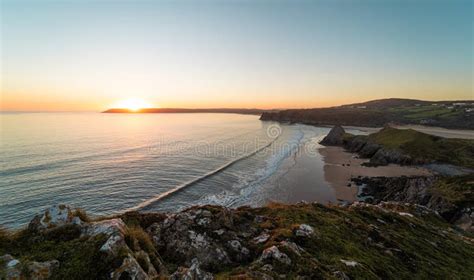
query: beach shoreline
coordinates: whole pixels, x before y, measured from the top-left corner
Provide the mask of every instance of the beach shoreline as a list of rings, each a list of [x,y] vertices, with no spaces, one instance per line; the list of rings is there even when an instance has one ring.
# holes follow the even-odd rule
[[[384,166],[371,167],[362,165],[370,160],[359,158],[357,154],[345,151],[344,147],[334,146],[324,146],[319,143],[322,137],[317,137],[303,144],[291,158],[285,166],[280,167],[280,171],[271,178],[260,189],[265,192],[265,202],[258,205],[263,205],[271,201],[278,201],[286,203],[297,203],[301,201],[314,202],[325,204],[348,202],[353,202],[359,200],[360,187],[351,182],[351,178],[365,177],[431,176],[435,173],[424,167],[418,166],[403,166],[395,164]]]
[[[325,163],[324,170],[324,178],[335,191],[337,200],[351,202],[357,200],[357,195],[359,192],[359,187],[351,182],[351,178],[360,177],[377,177],[381,176],[386,177],[417,176],[429,176],[434,174],[432,172],[425,168],[417,166],[402,166],[394,164],[390,164],[386,166],[370,167],[362,165],[370,160],[359,158],[356,154],[345,151],[343,147],[331,146],[326,146],[318,149]]]

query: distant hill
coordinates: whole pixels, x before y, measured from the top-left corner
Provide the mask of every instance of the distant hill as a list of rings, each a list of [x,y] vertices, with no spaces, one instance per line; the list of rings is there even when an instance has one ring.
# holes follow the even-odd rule
[[[278,112],[266,112],[262,114],[261,120],[268,120],[284,122],[295,122],[316,125],[336,125],[378,127],[383,126],[388,123],[403,124],[416,124],[449,128],[468,129],[474,129],[474,100],[448,101],[426,101],[410,99],[403,99],[392,98],[369,101],[361,103],[351,104],[328,108],[300,109],[283,110]]]
[[[412,99],[390,98],[388,99],[381,99],[373,100],[365,102],[346,105],[342,105],[341,107],[350,107],[365,106],[371,108],[381,108],[402,107],[416,106],[417,104],[424,105],[432,104],[434,102]]]
[[[127,109],[117,108],[113,108],[105,111],[102,113],[229,113],[246,114],[259,115],[265,112],[272,112],[272,110],[252,109],[239,109],[227,108],[197,109],[175,108],[150,108],[142,109],[134,111]]]
[[[434,106],[440,106],[447,105],[454,103],[474,103],[474,100],[467,100],[445,101],[427,101],[414,99],[392,98],[386,99],[380,99],[359,103],[344,105],[338,107],[355,107],[366,106],[367,108],[378,109],[382,109],[398,107],[415,107],[431,105]]]

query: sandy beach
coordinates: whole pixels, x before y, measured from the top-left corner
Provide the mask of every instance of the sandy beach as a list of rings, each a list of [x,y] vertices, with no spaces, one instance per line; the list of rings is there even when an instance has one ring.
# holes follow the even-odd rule
[[[327,147],[319,144],[323,136],[310,140],[288,163],[288,166],[280,169],[283,170],[268,180],[263,189],[268,192],[263,196],[270,200],[283,201],[289,203],[295,203],[303,200],[308,201],[316,201],[322,203],[335,203],[342,201],[355,201],[360,188],[351,183],[351,178],[360,176],[365,177],[383,176],[387,177],[410,176],[421,176],[432,175],[431,171],[423,167],[409,166],[403,166],[392,164],[386,166],[372,167],[362,166],[370,160],[358,158],[357,154],[346,152],[343,147],[331,146]],[[474,139],[474,132],[470,130],[451,130],[435,127],[405,125],[396,127],[402,129],[414,129],[428,134],[450,138]],[[368,134],[376,132],[382,128],[376,128],[345,126],[346,130],[356,130],[363,134]]]
[[[432,174],[429,170],[421,167],[403,166],[392,164],[387,166],[371,167],[362,166],[363,163],[368,162],[368,159],[357,158],[356,154],[347,152],[341,147],[332,146],[328,147],[318,144],[322,138],[318,137],[305,144],[299,151],[289,159],[285,166],[282,166],[278,172],[267,181],[259,190],[266,193],[261,196],[266,198],[266,201],[281,201],[287,203],[296,203],[302,201],[325,203],[337,203],[343,201],[353,201],[357,200],[357,195],[359,191],[359,187],[349,181],[352,177],[365,176],[385,176],[390,177],[405,176],[428,175]]]
[[[351,177],[366,176],[384,176],[391,177],[404,176],[431,175],[430,171],[424,168],[418,167],[403,166],[391,164],[387,166],[371,167],[362,166],[363,162],[368,162],[368,159],[363,159],[357,158],[355,154],[347,152],[341,147],[320,147],[319,152],[322,156],[325,163],[324,170],[324,178],[335,191],[337,200],[351,201],[355,200],[358,192],[358,187],[353,184],[349,186]]]

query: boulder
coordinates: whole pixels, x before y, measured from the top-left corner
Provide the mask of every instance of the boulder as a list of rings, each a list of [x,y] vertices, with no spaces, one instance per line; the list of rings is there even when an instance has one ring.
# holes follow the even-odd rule
[[[382,147],[382,146],[375,143],[369,142],[366,143],[366,144],[362,146],[360,150],[358,150],[359,156],[363,158],[370,158],[374,156]]]
[[[386,165],[391,163],[402,164],[400,165],[405,165],[413,163],[413,161],[410,156],[406,155],[401,152],[397,150],[380,148],[375,153],[370,159],[370,163],[373,165]]]
[[[255,243],[259,244],[260,243],[265,243],[270,237],[270,235],[269,234],[264,232],[264,233],[261,234],[253,239]]]
[[[268,261],[273,262],[271,261],[276,261],[282,264],[290,265],[291,264],[291,260],[286,254],[281,252],[276,246],[271,246],[263,251],[261,256],[260,256],[259,260],[264,262]]]
[[[306,224],[301,224],[295,231],[295,235],[299,237],[309,237],[314,234],[314,229],[310,226]]]
[[[22,265],[20,261],[14,258],[11,255],[7,254],[0,257],[0,262],[4,263],[4,267],[1,267],[0,271],[5,271],[5,279],[9,280],[24,279],[41,280],[50,278],[52,276],[53,270],[59,266],[59,262],[56,260],[47,261],[43,262],[28,262]]]
[[[178,260],[183,263],[188,267],[192,267],[192,260],[196,258],[202,268],[206,270],[219,265],[229,265],[237,261],[245,259],[248,254],[248,250],[244,244],[239,240],[235,232],[231,230],[234,226],[231,214],[228,209],[222,208],[213,213],[204,209],[191,208],[185,211],[171,215],[162,222],[152,224],[147,230],[151,237],[157,249],[161,252],[163,257]]]
[[[123,260],[122,265],[117,269],[111,273],[111,279],[117,280],[120,279],[144,280],[146,280],[151,279],[139,264],[135,258],[130,255],[127,255],[129,256],[124,259]]]
[[[305,250],[299,246],[295,243],[290,241],[281,241],[279,245],[280,248],[284,248],[289,251],[298,256],[302,256],[301,255]]]
[[[242,246],[241,242],[238,240],[232,240],[227,242],[228,246],[230,249],[229,251],[233,253],[232,256],[232,258],[238,261],[242,261],[246,259],[249,255],[250,251],[246,247]]]
[[[3,267],[1,267],[0,272],[5,272],[5,276],[7,280],[16,279],[20,279],[22,275],[22,272],[20,268],[20,261],[8,254],[7,254],[0,257],[0,263],[4,263]]]
[[[328,134],[320,143],[320,144],[328,146],[339,146],[343,144],[343,140],[345,132],[345,130],[339,125],[337,125],[332,128]]]
[[[119,251],[121,247],[126,246],[125,240],[126,226],[123,221],[119,218],[113,219],[96,222],[89,224],[83,228],[82,236],[95,236],[100,234],[104,234],[108,237],[107,241],[103,244],[100,250],[110,255],[114,255]]]
[[[47,209],[41,214],[35,216],[28,226],[28,229],[35,232],[42,231],[56,227],[71,224],[80,225],[84,222],[77,216],[75,216],[73,212],[69,206],[61,204],[55,205]]]
[[[351,152],[358,152],[363,149],[368,142],[367,136],[362,135],[359,135],[355,136],[345,143],[344,144],[345,149],[346,149]]]
[[[204,271],[200,269],[200,264],[197,258],[194,258],[190,267],[189,268],[185,267],[180,267],[170,276],[170,280],[210,280],[214,279],[213,275],[211,273]]]
[[[32,262],[27,264],[27,273],[30,279],[34,280],[38,280],[47,279],[51,277],[53,272],[55,268],[59,267],[59,261],[55,260],[51,260],[53,261],[39,262]]]
[[[460,210],[461,214],[460,216],[454,223],[457,227],[462,229],[462,230],[474,233],[474,211],[472,211],[472,208],[466,208],[461,211]]]
[[[340,261],[345,264],[345,265],[350,267],[354,267],[358,265],[359,265],[359,263],[355,261],[341,259]]]

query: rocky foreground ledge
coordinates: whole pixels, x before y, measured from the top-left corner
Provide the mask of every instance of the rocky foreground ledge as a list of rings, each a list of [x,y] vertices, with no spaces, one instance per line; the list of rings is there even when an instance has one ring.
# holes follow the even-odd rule
[[[272,204],[266,207],[229,209],[216,206],[193,207],[175,214],[129,212],[122,215],[92,220],[82,211],[63,205],[55,206],[36,216],[25,229],[17,232],[0,231],[0,279],[382,279],[471,279],[474,274],[474,240],[465,233],[454,228],[432,210],[418,205],[398,203],[382,203],[376,204],[356,203],[346,206],[325,206],[314,203],[301,203],[294,205]]]

